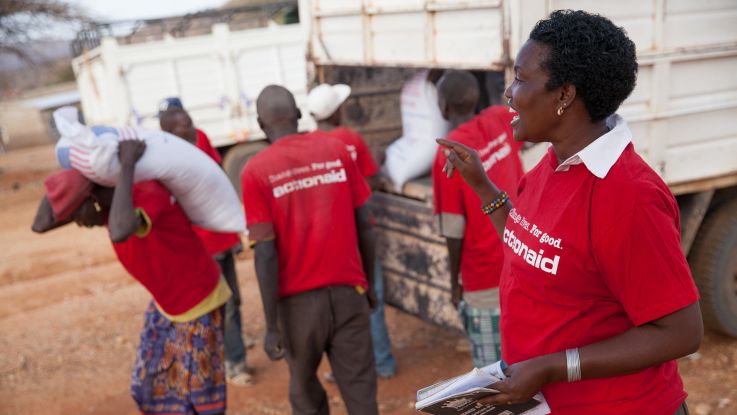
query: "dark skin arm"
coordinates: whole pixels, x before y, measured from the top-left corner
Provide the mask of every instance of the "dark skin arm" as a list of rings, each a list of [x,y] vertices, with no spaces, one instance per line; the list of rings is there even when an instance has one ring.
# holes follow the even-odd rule
[[[445,139],[437,139],[437,141],[444,149],[447,160],[443,170],[449,178],[457,171],[463,179],[472,189],[477,194],[484,205],[489,203],[495,199],[501,192],[496,186],[488,177],[485,172],[477,152],[464,145]],[[502,237],[508,214],[513,207],[511,201],[509,201],[489,215],[500,237]]]
[[[579,348],[582,379],[617,376],[632,373],[693,353],[699,348],[703,335],[703,325],[699,306],[697,302],[670,314],[605,340]],[[556,382],[567,381],[567,371],[565,350],[512,364],[505,372],[509,378],[492,386],[502,393],[481,400],[487,403],[497,404],[522,402],[528,400],[544,386]],[[494,199],[499,191],[486,176],[477,154],[465,146],[439,138],[438,143],[447,149],[448,162],[443,170],[450,176],[457,170],[485,204]],[[490,215],[500,236],[511,207],[510,202]]]
[[[375,244],[376,243],[371,222],[369,218],[369,212],[367,207],[364,205],[355,210],[355,218],[357,230],[359,250],[364,270],[368,283],[367,297],[371,309],[375,308],[377,301],[374,289]]]
[[[270,359],[274,361],[283,358],[285,353],[277,321],[278,287],[278,254],[274,239],[258,241],[255,246],[255,267],[264,311],[266,326],[266,333],[264,341],[264,350]]]
[[[633,328],[619,335],[584,347],[579,348],[582,379],[588,379],[625,375],[694,353],[700,346],[703,336],[703,326],[699,304],[697,302],[675,312],[641,326]],[[511,365],[505,372],[509,378],[492,386],[502,393],[481,400],[485,403],[497,404],[525,402],[546,385],[555,382],[567,381],[566,355],[564,350],[556,353],[540,356]]]
[[[146,147],[144,142],[140,140],[124,140],[119,143],[119,157],[121,165],[121,172],[113,195],[108,222],[111,239],[114,243],[124,242],[134,234],[141,224],[142,219],[136,215],[133,205],[132,195],[133,181],[136,163],[144,153]]]
[[[32,230],[37,233],[43,233],[65,225],[71,222],[71,218],[61,222],[55,222],[54,217],[53,210],[46,196],[44,196],[40,203],[32,226]]]
[[[378,173],[372,176],[366,177],[366,180],[368,184],[372,191],[374,191],[378,190],[381,184],[381,178],[382,180],[380,173]]]
[[[457,308],[459,305],[462,298],[463,290],[459,280],[461,256],[463,242],[463,238],[450,238],[446,237],[446,243],[449,254],[450,275],[451,291],[451,300],[453,305]]]

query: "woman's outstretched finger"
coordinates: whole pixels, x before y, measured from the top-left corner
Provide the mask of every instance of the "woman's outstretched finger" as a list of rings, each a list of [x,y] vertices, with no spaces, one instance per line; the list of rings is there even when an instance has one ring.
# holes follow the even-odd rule
[[[440,145],[451,151],[456,153],[460,158],[464,160],[468,158],[468,157],[473,151],[472,149],[460,143],[445,139],[440,138],[435,140]]]
[[[443,172],[445,172],[448,178],[451,178],[454,172],[455,168],[453,164],[448,160],[447,159],[443,168]]]
[[[445,150],[446,160],[445,165],[445,169],[444,169],[446,173],[448,178],[451,178],[454,172],[462,162],[461,158],[457,154],[454,150]]]

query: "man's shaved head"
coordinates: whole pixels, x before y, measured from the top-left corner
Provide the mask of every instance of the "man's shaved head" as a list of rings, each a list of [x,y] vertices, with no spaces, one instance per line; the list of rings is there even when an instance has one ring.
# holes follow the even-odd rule
[[[296,133],[298,121],[301,115],[294,98],[291,92],[282,86],[274,85],[269,85],[262,90],[256,101],[256,105],[259,124],[271,140],[270,132],[285,130],[292,130]]]
[[[159,120],[160,128],[165,131],[171,132],[176,122],[176,117],[181,114],[187,114],[183,109],[179,108],[170,108],[165,111],[159,112]]]
[[[479,89],[478,82],[472,74],[466,71],[451,70],[446,72],[438,82],[438,91],[441,110],[446,117],[452,115],[461,116],[474,113],[477,104],[479,99]]]
[[[161,130],[171,133],[193,144],[196,142],[196,132],[191,118],[185,109],[173,107],[159,113],[159,122]]]

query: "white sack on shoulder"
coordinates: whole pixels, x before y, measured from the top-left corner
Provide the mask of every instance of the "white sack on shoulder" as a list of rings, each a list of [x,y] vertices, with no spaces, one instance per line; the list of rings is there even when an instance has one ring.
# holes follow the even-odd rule
[[[437,88],[427,80],[428,71],[422,71],[405,83],[402,90],[400,100],[403,136],[386,148],[386,158],[382,170],[393,182],[396,190],[400,191],[406,182],[429,173],[435,158],[437,147],[436,138],[445,138],[450,129],[450,125],[443,117],[439,109],[437,101]]]
[[[54,120],[61,137],[56,147],[57,158],[63,168],[74,168],[91,180],[101,185],[114,186],[119,176],[118,141],[127,138],[137,138],[146,142],[146,150],[136,165],[134,181],[158,180],[172,193],[193,223],[203,228],[221,232],[241,232],[245,230],[245,220],[237,194],[222,169],[208,156],[193,145],[166,132],[128,127],[117,128],[96,126],[89,127],[79,123],[77,111],[74,107],[64,107],[54,112]]]

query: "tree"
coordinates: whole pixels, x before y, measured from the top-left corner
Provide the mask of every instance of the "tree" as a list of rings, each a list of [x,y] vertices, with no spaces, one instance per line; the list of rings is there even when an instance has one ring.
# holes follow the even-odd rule
[[[89,19],[79,8],[59,0],[0,0],[0,54],[11,54],[29,63],[33,63],[32,53],[29,48],[32,42],[50,37],[53,32],[58,32],[64,25],[84,23]]]

